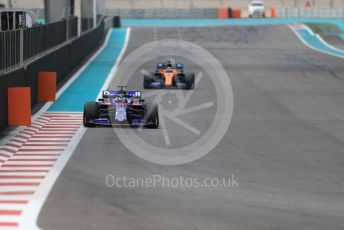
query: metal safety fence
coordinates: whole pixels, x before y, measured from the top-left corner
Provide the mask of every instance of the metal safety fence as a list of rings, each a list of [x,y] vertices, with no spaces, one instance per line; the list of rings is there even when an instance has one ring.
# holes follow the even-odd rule
[[[4,72],[10,70],[15,67],[21,65],[26,61],[33,58],[58,45],[62,44],[68,40],[77,36],[77,17],[73,17],[66,20],[27,28],[12,31],[0,32],[0,72]]]
[[[319,8],[311,7],[313,8],[281,8],[277,9],[277,17],[288,18],[344,18],[344,8],[329,9]]]
[[[20,47],[20,34],[21,34],[19,30],[15,31],[11,31],[1,32],[0,35],[0,71],[8,68],[12,66],[14,66],[20,62],[20,56],[21,52]]]

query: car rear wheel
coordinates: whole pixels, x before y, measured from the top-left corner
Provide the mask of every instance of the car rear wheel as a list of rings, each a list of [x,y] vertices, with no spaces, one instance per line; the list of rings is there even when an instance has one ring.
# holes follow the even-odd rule
[[[144,89],[150,88],[150,86],[149,86],[152,81],[152,78],[150,76],[146,76],[145,74],[144,78],[144,82],[143,85]]]
[[[148,75],[144,75],[144,77],[143,88],[146,89],[155,88],[151,86],[151,83],[155,82],[159,82],[161,86],[162,85],[163,85],[162,75],[159,73],[154,73],[156,74],[151,73],[151,75],[147,76]]]
[[[98,104],[95,102],[88,102],[84,104],[83,121],[83,125],[86,127],[94,127],[95,125],[89,122],[92,120],[97,118],[98,116]]]
[[[148,116],[149,117],[145,120],[151,124],[145,125],[146,128],[157,129],[159,126],[159,119],[158,106],[155,104],[147,104],[146,107],[146,116]]]
[[[187,85],[187,88],[185,89],[193,89],[194,87],[195,81],[195,77],[194,73],[185,73],[183,80]]]

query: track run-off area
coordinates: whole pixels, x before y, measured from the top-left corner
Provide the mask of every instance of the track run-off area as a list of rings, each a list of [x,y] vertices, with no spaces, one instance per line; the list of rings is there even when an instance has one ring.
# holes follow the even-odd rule
[[[343,183],[344,147],[344,104],[342,99],[344,95],[344,60],[320,39],[312,43],[308,38],[314,39],[312,34],[306,34],[307,28],[298,23],[291,25],[243,25],[177,26],[170,24],[166,26],[147,25],[125,29],[114,29],[110,31],[104,44],[99,50],[58,93],[56,102],[47,104],[34,116],[33,125],[15,130],[4,142],[0,149],[0,229],[219,229],[344,229],[344,203]],[[130,53],[148,43],[165,39],[191,42],[203,48],[216,58],[229,76],[232,88],[234,109],[229,128],[217,146],[205,156],[188,164],[164,166],[148,162],[136,156],[123,143],[112,128],[82,128],[82,112],[84,102],[96,100],[103,88],[115,88],[121,82],[115,82],[121,72],[120,60],[130,57]],[[192,129],[185,129],[185,123],[197,128],[201,133],[211,125],[214,109],[210,107],[198,112],[181,116],[182,124],[166,117],[158,130],[145,129],[134,134],[128,132],[128,138],[138,136],[151,144],[170,149],[176,149],[197,139]],[[235,175],[239,186],[229,188],[219,187],[205,188],[163,187],[109,187],[106,182],[107,175],[136,178],[161,175],[171,178],[187,177],[198,178],[219,178]],[[196,60],[191,60],[184,56],[171,56],[167,53],[160,56],[184,63],[186,71],[202,76],[185,106],[190,108],[214,100],[214,107],[223,106],[217,103],[215,88],[210,75],[202,71]],[[134,66],[134,74],[120,77],[128,79],[128,89],[141,91],[149,95],[152,91],[142,89],[142,70],[153,70],[158,59],[146,59],[141,66]],[[164,109],[173,112],[176,101],[175,90],[168,90],[159,103],[169,105]],[[169,142],[167,146],[164,131],[168,132]]]

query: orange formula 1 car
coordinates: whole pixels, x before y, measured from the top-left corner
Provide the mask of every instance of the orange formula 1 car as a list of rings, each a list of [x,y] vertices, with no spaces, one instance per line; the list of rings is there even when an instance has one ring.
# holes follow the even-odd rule
[[[165,63],[158,63],[155,71],[144,75],[144,81],[143,85],[145,89],[156,89],[167,88],[188,89],[193,89],[194,87],[195,76],[194,73],[184,73],[184,68],[183,64],[174,64],[172,60],[170,60]]]

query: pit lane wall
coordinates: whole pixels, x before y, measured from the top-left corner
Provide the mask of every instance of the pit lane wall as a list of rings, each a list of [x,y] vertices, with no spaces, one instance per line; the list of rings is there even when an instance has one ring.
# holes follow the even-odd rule
[[[0,129],[2,129],[8,125],[8,98],[7,91],[9,87],[31,87],[31,103],[32,107],[37,103],[38,87],[38,72],[43,71],[52,71],[57,73],[57,84],[67,79],[74,70],[91,54],[100,46],[104,38],[105,32],[104,20],[102,20],[95,29],[91,30],[83,35],[60,47],[32,62],[11,72],[1,75],[0,76]]]

